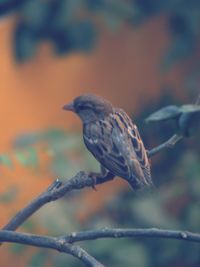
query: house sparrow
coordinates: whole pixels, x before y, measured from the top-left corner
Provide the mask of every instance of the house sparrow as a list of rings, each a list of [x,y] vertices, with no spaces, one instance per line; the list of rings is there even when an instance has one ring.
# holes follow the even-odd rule
[[[64,105],[63,109],[75,112],[80,118],[83,123],[83,136],[84,142],[87,148],[100,163],[101,165],[101,173],[93,175],[98,179],[102,179],[102,182],[113,179],[115,176],[119,176],[127,180],[134,190],[138,189],[146,185],[151,185],[152,183],[150,171],[150,166],[145,148],[136,126],[125,112],[121,109],[113,107],[110,102],[98,96],[90,94],[85,94],[75,98],[71,103]]]

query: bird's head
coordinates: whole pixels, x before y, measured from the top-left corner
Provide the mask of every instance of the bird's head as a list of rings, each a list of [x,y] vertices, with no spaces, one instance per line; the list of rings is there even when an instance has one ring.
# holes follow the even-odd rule
[[[85,94],[75,98],[72,102],[63,106],[63,109],[68,111],[72,111],[76,113],[84,123],[86,123],[94,121],[101,119],[103,119],[111,113],[112,113],[113,109],[112,104],[108,101],[99,96],[94,95],[90,94]]]

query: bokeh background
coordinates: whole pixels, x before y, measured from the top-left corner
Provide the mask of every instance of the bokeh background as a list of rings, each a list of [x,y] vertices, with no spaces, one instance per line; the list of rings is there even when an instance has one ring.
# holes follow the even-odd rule
[[[0,5],[0,117],[1,124],[0,153],[0,223],[2,227],[15,213],[34,197],[42,191],[56,178],[67,179],[80,170],[98,170],[98,165],[83,145],[80,120],[72,114],[63,112],[61,107],[78,95],[87,92],[96,93],[110,100],[114,105],[124,108],[137,123],[148,149],[163,142],[174,133],[174,125],[168,123],[145,125],[144,120],[150,113],[166,105],[189,103],[194,102],[199,92],[199,64],[200,0],[170,0],[166,1],[154,0],[33,0],[1,0]],[[184,229],[198,232],[200,227],[200,148],[198,135],[189,139],[185,139],[170,151],[164,151],[152,159],[152,174],[155,185],[155,189],[134,193],[121,178],[99,186],[97,192],[90,189],[72,193],[68,197],[45,206],[27,221],[19,230],[38,234],[61,235],[73,231],[110,226],[117,227],[155,227],[175,229]],[[200,248],[198,244],[167,240],[145,239],[108,240],[90,241],[82,244],[90,253],[107,266],[168,267],[195,267],[200,265]],[[64,266],[83,266],[78,262],[69,256],[46,250],[6,244],[0,250],[1,265],[7,267],[13,264],[17,267]]]

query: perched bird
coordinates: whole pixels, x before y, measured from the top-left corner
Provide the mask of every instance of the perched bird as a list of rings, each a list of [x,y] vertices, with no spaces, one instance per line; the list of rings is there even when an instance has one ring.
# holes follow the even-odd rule
[[[152,181],[150,171],[150,166],[145,148],[136,126],[125,112],[121,109],[113,107],[111,103],[99,96],[89,94],[85,94],[75,98],[72,102],[63,106],[63,110],[69,110],[75,112],[80,118],[83,123],[83,136],[84,142],[87,148],[100,163],[102,173],[96,175],[96,179],[101,179],[102,182],[114,178],[115,176],[119,176],[127,180],[133,189],[138,189],[146,185],[151,185]]]

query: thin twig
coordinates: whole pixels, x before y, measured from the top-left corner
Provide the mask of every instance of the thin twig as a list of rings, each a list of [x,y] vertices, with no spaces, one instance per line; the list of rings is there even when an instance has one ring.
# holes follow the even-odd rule
[[[159,238],[176,239],[180,240],[196,242],[200,242],[200,234],[190,232],[186,231],[158,229],[154,228],[148,229],[114,229],[104,228],[106,229],[97,230],[93,230],[78,232],[74,232],[68,235],[63,236],[64,240],[70,243],[72,243],[82,241],[93,240],[103,238],[133,238],[138,237]]]
[[[172,148],[176,143],[183,139],[183,136],[182,135],[174,134],[173,136],[163,143],[154,148],[149,151],[148,152],[148,157],[151,157],[158,153],[164,149],[168,148]]]
[[[58,238],[46,236],[21,233],[10,231],[4,230],[0,230],[0,241],[3,242],[7,242],[23,244],[32,246],[48,248],[51,249],[66,253],[71,255],[83,262],[86,266],[91,267],[105,267],[104,265],[99,262],[93,257],[80,247],[66,242],[63,238]]]

